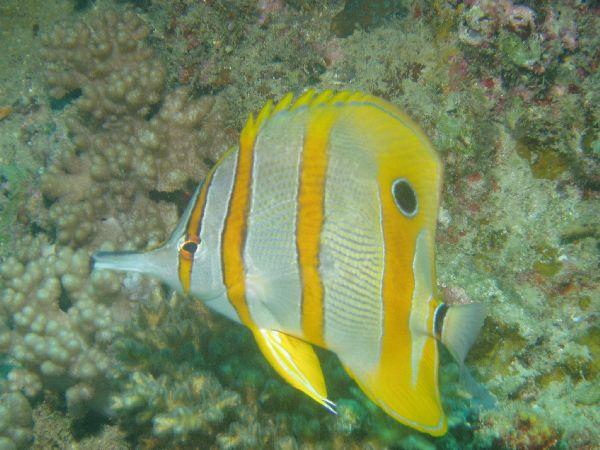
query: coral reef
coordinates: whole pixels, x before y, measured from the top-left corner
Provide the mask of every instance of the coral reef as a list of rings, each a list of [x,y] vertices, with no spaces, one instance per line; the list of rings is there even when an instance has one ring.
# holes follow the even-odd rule
[[[311,5],[304,1],[295,7],[288,2],[244,0],[240,1],[227,0],[219,2],[183,2],[173,7],[170,2],[164,2],[167,16],[163,32],[165,50],[169,56],[171,71],[177,74],[179,82],[201,92],[219,93],[233,110],[241,113],[231,117],[235,129],[239,130],[248,114],[262,108],[266,98],[280,98],[290,91],[303,89],[316,83],[326,67],[324,42],[328,40],[330,17],[335,12],[327,2],[317,2]]]
[[[93,422],[96,417],[76,421],[67,414],[60,411],[60,407],[50,395],[45,401],[35,407],[33,411],[34,427],[33,433],[34,441],[31,448],[35,450],[45,450],[53,448],[76,448],[82,450],[95,450],[99,449],[112,450],[125,450],[131,447],[126,440],[125,434],[118,425],[102,425],[101,430],[96,431],[99,425]],[[85,433],[86,428],[95,431],[92,433]]]
[[[212,443],[221,448],[250,448],[256,445],[257,436],[250,426],[255,420],[248,406],[242,403],[240,394],[232,390],[224,389],[207,364],[206,328],[215,326],[200,305],[181,298],[174,294],[167,298],[156,285],[150,292],[148,300],[135,317],[124,338],[117,343],[116,352],[122,384],[112,398],[112,409],[128,424],[128,428],[148,435],[147,439],[156,447],[163,447],[173,441],[181,445],[197,442]],[[235,440],[241,440],[249,445],[231,445]],[[235,429],[244,430],[240,437]]]
[[[373,2],[362,17],[357,2],[315,1],[123,2],[106,0],[77,12],[78,19],[42,34],[42,54],[48,93],[34,90],[15,101],[0,128],[20,123],[16,139],[2,146],[32,156],[35,163],[23,169],[23,156],[0,159],[1,254],[0,349],[6,379],[0,383],[0,447],[27,448],[34,430],[37,446],[195,448],[199,442],[214,448],[592,448],[599,439],[599,424],[598,241],[600,140],[598,107],[598,10],[586,2],[441,1]],[[497,399],[497,407],[482,410],[459,381],[458,368],[443,354],[440,376],[450,432],[437,441],[400,426],[365,399],[332,355],[320,352],[330,395],[338,404],[338,416],[329,415],[281,381],[262,358],[247,331],[208,313],[200,303],[166,291],[154,280],[90,271],[89,255],[97,249],[150,248],[167,238],[197,183],[225,149],[234,143],[243,118],[266,100],[308,87],[361,89],[386,98],[407,110],[422,126],[444,158],[446,176],[438,237],[438,271],[441,289],[448,301],[483,301],[491,314],[467,362],[474,375]],[[72,436],[93,422],[92,431]]]
[[[59,249],[42,238],[32,239],[21,242],[22,247],[18,251],[19,257],[9,257],[2,264],[0,270],[3,289],[1,298],[2,316],[11,320],[4,325],[0,339],[3,351],[11,354],[16,366],[8,375],[9,388],[14,391],[23,391],[30,397],[36,396],[44,386],[64,391],[69,412],[76,416],[91,406],[102,409],[112,362],[103,350],[113,338],[118,328],[108,305],[102,302],[118,301],[119,278],[108,274],[94,276],[94,282],[89,279],[89,254],[84,250],[75,251],[67,247]]]
[[[598,324],[593,308],[598,308],[597,239],[592,218],[599,214],[597,177],[599,160],[593,151],[598,122],[596,109],[589,102],[597,89],[596,75],[589,69],[597,65],[589,49],[597,19],[585,5],[546,4],[539,7],[502,2],[475,2],[459,5],[433,1],[429,12],[415,4],[408,18],[395,25],[351,35],[345,57],[331,67],[336,80],[346,80],[395,101],[411,112],[432,138],[445,159],[446,182],[440,221],[438,252],[438,275],[448,294],[456,295],[458,286],[463,289],[461,297],[486,300],[491,314],[470,360],[500,403],[498,407],[480,414],[481,425],[473,430],[475,448],[547,448],[555,445],[588,446],[597,440],[598,411],[566,394],[571,389],[580,389],[593,395],[589,380],[598,382],[597,347],[589,344]],[[574,240],[566,239],[574,228],[582,232]],[[452,447],[452,435],[441,441]],[[556,33],[545,31],[550,25]]]
[[[0,448],[5,449],[23,449],[28,448],[33,439],[33,434],[32,430],[33,422],[31,408],[26,398],[21,393],[8,393],[0,396]]]
[[[77,90],[81,91],[81,96],[77,101],[77,106],[81,112],[88,114],[98,121],[115,120],[124,115],[147,116],[152,106],[157,104],[162,98],[166,73],[164,66],[154,57],[153,51],[144,44],[150,30],[138,16],[131,12],[127,12],[120,18],[115,10],[96,17],[92,21],[79,23],[74,27],[57,27],[53,32],[42,36],[45,49],[43,56],[49,62],[47,77],[51,96],[60,99]]]
[[[573,172],[579,184],[598,189],[600,168],[599,155],[592,150],[598,134],[598,116],[592,100],[596,95],[591,85],[597,85],[596,63],[590,52],[597,38],[591,30],[598,26],[598,19],[589,6],[557,2],[543,5],[518,5],[509,0],[498,2],[480,0],[464,9],[461,14],[458,39],[464,44],[464,56],[479,83],[497,103],[497,111],[505,114],[508,127],[518,141],[521,155],[529,160],[536,177],[555,178],[567,169]],[[586,146],[582,140],[584,135],[589,137]],[[497,96],[500,92],[506,93],[503,99]],[[477,64],[483,59],[490,64]],[[493,93],[501,85],[501,90]]]
[[[84,417],[90,410],[111,415],[111,393],[115,393],[118,376],[112,346],[122,332],[123,324],[134,312],[130,299],[120,288],[122,276],[99,272],[91,273],[89,249],[112,244],[140,247],[161,242],[177,221],[177,206],[184,205],[196,183],[231,142],[222,126],[226,111],[218,97],[193,98],[185,88],[165,94],[165,68],[146,44],[148,27],[132,12],[120,16],[110,10],[74,27],[57,27],[44,38],[44,57],[49,59],[48,80],[51,96],[73,98],[68,126],[73,142],[50,155],[51,162],[42,175],[37,192],[19,203],[26,223],[37,229],[37,236],[25,236],[12,247],[12,256],[5,258],[0,266],[1,304],[1,351],[10,355],[12,366],[7,379],[7,390],[24,393],[34,400],[47,388],[62,395],[70,417]],[[18,191],[13,187],[8,205]]]
[[[109,229],[105,232],[114,237],[117,221],[130,242],[137,248],[146,243],[155,244],[163,239],[167,230],[160,217],[176,218],[172,209],[152,217],[137,217],[135,221],[124,220],[124,215],[134,215],[165,206],[150,199],[150,194],[155,192],[154,199],[160,199],[169,194],[188,196],[196,183],[231,142],[226,131],[220,127],[226,113],[223,102],[211,97],[192,99],[189,91],[183,88],[164,95],[165,68],[143,42],[148,33],[147,25],[130,12],[119,18],[114,10],[67,31],[61,26],[44,38],[46,57],[50,59],[49,80],[52,95],[64,96],[80,90],[82,95],[73,102],[79,114],[67,122],[75,146],[58,154],[42,178],[42,193],[52,204],[45,220],[37,218],[41,227],[54,226],[58,243],[83,245],[103,231],[98,229],[97,219],[102,218]],[[152,110],[159,101],[161,107]],[[121,220],[112,220],[121,214]],[[132,200],[137,206],[131,208]]]

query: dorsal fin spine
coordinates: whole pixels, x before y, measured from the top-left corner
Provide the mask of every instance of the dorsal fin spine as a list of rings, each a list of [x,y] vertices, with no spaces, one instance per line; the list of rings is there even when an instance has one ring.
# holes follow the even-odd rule
[[[294,93],[290,92],[282,98],[275,107],[273,111],[273,115],[279,112],[284,110],[289,109],[290,105],[291,105],[294,98]]]
[[[311,103],[310,106],[313,106],[321,104],[326,104],[334,95],[332,91],[330,90],[325,90],[316,96]]]
[[[273,108],[273,103],[270,99],[263,107],[256,118],[255,127],[258,131],[262,125],[271,115]]]
[[[292,111],[297,109],[303,106],[308,105],[310,104],[315,95],[315,91],[313,90],[308,90],[303,94],[299,97],[296,100],[290,107],[289,110]]]
[[[345,91],[335,92],[331,90],[326,90],[317,94],[314,90],[309,89],[294,100],[294,93],[287,93],[274,107],[272,101],[267,102],[255,118],[251,113],[242,131],[241,138],[247,139],[252,142],[264,124],[269,118],[282,111],[294,111],[303,107],[312,107],[320,105],[329,105],[351,101],[359,101],[368,97],[360,91]]]

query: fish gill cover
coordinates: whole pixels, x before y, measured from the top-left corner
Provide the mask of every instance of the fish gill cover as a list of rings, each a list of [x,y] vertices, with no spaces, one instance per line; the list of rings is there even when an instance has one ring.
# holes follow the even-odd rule
[[[0,147],[1,262],[0,345],[7,374],[0,386],[0,443],[7,448],[65,446],[77,443],[83,448],[129,447],[298,448],[590,448],[600,440],[598,245],[600,150],[598,103],[598,12],[592,3],[568,2],[416,1],[371,8],[367,23],[352,15],[357,2],[276,1],[170,2],[10,2],[0,5],[3,38],[8,44],[0,57]],[[331,397],[338,402],[338,416],[330,415],[281,381],[260,357],[247,332],[207,312],[200,304],[166,291],[154,280],[90,271],[89,255],[96,250],[147,249],[166,239],[194,188],[217,158],[234,142],[245,117],[269,99],[310,87],[360,90],[380,96],[407,110],[429,135],[444,161],[446,176],[438,229],[437,267],[440,286],[448,303],[483,301],[491,313],[467,361],[474,377],[498,400],[496,408],[480,410],[458,381],[458,368],[445,357],[440,374],[450,433],[436,440],[396,424],[364,397],[334,358],[321,355]]]

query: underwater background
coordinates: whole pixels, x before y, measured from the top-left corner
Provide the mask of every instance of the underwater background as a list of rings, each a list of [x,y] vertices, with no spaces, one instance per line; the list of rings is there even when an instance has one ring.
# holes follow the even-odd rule
[[[204,0],[69,0],[35,1],[1,0],[0,15],[0,449],[126,449],[131,448],[272,449],[591,449],[600,447],[600,107],[600,6],[594,1],[513,1]],[[438,227],[437,258],[438,286],[447,303],[483,302],[490,314],[466,362],[474,378],[497,400],[494,406],[474,396],[459,382],[459,369],[446,352],[441,356],[440,381],[450,432],[436,439],[398,424],[366,398],[331,354],[319,351],[331,399],[339,405],[335,416],[283,381],[262,357],[249,331],[207,311],[201,302],[175,294],[149,278],[90,270],[90,255],[97,250],[152,248],[168,237],[199,181],[227,148],[235,144],[245,118],[269,100],[307,89],[359,90],[385,98],[407,111],[423,128],[444,160],[445,178]]]

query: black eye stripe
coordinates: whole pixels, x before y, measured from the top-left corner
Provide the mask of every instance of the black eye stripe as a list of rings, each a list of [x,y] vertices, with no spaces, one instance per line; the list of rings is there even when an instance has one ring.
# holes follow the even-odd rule
[[[399,178],[392,183],[392,195],[397,206],[401,213],[410,218],[416,215],[418,208],[418,201],[415,190],[407,180],[403,178]]]
[[[196,242],[192,241],[187,241],[182,245],[181,249],[191,254],[194,254],[196,251],[198,247],[198,245]]]

